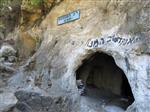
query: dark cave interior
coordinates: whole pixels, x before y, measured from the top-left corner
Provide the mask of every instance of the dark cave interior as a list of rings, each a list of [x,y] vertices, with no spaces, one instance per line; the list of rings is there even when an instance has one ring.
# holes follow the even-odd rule
[[[125,108],[129,106],[129,105],[133,103],[134,99],[131,89],[130,85],[125,74],[124,74],[123,70],[122,70],[117,66],[113,57],[108,55],[104,53],[95,52],[90,58],[89,58],[82,61],[82,65],[76,70],[76,78],[77,80],[81,80],[84,86],[84,90],[83,90],[87,95],[88,93],[87,89],[91,88],[95,88],[100,91],[106,90],[106,92],[108,92],[118,96],[121,98],[125,98],[128,100],[128,104]]]

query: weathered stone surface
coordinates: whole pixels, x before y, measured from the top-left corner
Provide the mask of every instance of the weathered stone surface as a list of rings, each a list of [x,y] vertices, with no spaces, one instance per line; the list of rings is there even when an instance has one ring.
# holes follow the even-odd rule
[[[21,10],[22,18],[21,25],[23,29],[24,30],[32,28],[33,26],[37,26],[40,25],[40,24],[43,19],[44,17],[45,19],[46,14],[50,12],[50,11],[55,5],[59,4],[62,0],[31,0],[25,1],[27,0],[22,0]]]
[[[1,57],[10,56],[15,56],[16,54],[16,50],[12,47],[8,45],[5,45],[1,47],[0,52]]]
[[[17,104],[13,107],[12,112],[16,112],[16,110],[18,110],[22,112],[70,112],[69,101],[70,103],[69,99],[68,99],[64,96],[56,97],[52,97],[54,98],[47,96],[41,96],[40,94],[32,92],[20,91],[19,91],[15,93],[15,97],[16,96],[18,100]]]
[[[142,2],[133,2],[125,1],[127,2],[119,1],[121,2],[97,1],[86,1],[82,0],[78,3],[73,1],[69,2],[65,2],[52,11],[43,22],[42,27],[43,29],[47,25],[47,32],[39,50],[37,57],[37,68],[40,68],[42,62],[45,66],[49,65],[51,70],[50,74],[53,80],[56,80],[58,85],[65,90],[70,90],[75,89],[75,80],[74,76],[75,74],[75,70],[80,66],[83,59],[87,58],[95,52],[95,51],[104,52],[114,57],[116,63],[125,73],[128,79],[132,89],[135,98],[135,102],[143,103],[149,101],[149,92],[141,92],[150,90],[145,86],[148,84],[146,80],[148,75],[145,71],[148,66],[150,59],[148,54],[143,52],[148,48],[149,45],[144,47],[147,39],[149,40],[149,32],[145,29],[149,28],[148,24],[149,20],[148,18],[149,12],[149,5],[148,1]],[[58,26],[56,21],[59,16],[66,14],[76,9],[80,9],[81,13],[81,18],[79,20],[59,26]],[[150,108],[146,103],[136,107],[137,111],[141,111],[141,108],[145,108],[147,112],[148,112]],[[44,63],[49,60],[49,64]],[[54,89],[53,86],[54,84],[52,82],[52,89]],[[67,3],[67,9],[64,8]],[[51,19],[51,22],[48,21]],[[143,13],[145,13],[143,17]],[[147,25],[144,24],[147,23]]]
[[[54,112],[93,112],[95,109],[94,105],[87,102],[82,103],[82,99],[79,94],[76,83],[76,70],[82,65],[82,61],[89,58],[96,52],[103,52],[113,57],[117,66],[122,69],[128,80],[132,90],[135,99],[134,103],[127,108],[126,112],[150,112],[150,106],[149,104],[150,100],[150,75],[150,64],[149,66],[150,58],[150,39],[149,35],[150,23],[150,1],[135,1],[131,2],[130,0],[121,1],[97,0],[75,0],[77,1],[69,0],[64,0],[57,6],[52,9],[50,13],[49,12],[45,18],[41,18],[41,10],[35,10],[38,12],[32,12],[30,16],[23,13],[23,18],[28,18],[27,24],[28,31],[22,31],[23,37],[21,40],[22,44],[29,54],[36,48],[36,42],[31,38],[34,33],[39,35],[42,39],[41,45],[36,51],[33,57],[25,65],[20,67],[15,76],[12,77],[8,82],[8,87],[9,89],[13,88],[13,91],[17,91],[17,89],[24,89],[24,92],[15,93],[18,100],[17,104],[12,108],[14,112],[23,111],[30,112],[47,112],[45,111]],[[80,19],[72,22],[61,25],[57,25],[57,18],[78,9],[80,10]],[[42,23],[34,29],[30,29],[39,18],[42,19]],[[114,109],[122,110],[121,108],[115,107]],[[106,105],[103,106],[101,110],[105,109]],[[42,96],[38,94],[42,92]],[[23,49],[21,53],[24,53]]]
[[[2,38],[2,40],[7,37],[7,34],[13,31],[14,31],[15,27],[18,25],[20,17],[21,11],[21,6],[20,8],[21,4],[21,1],[23,0],[1,0],[0,3],[0,41]]]
[[[6,65],[9,65],[7,66],[12,65],[12,63],[16,62],[17,58],[17,56],[16,58],[17,54],[16,56],[17,52],[12,46],[8,45],[2,45],[0,51],[0,64],[4,64],[4,65],[0,65],[0,68],[4,68],[4,69],[9,67],[3,67]]]
[[[19,57],[23,59],[27,58],[32,55],[33,55],[34,51],[35,53],[36,48],[36,44],[38,43],[37,39],[38,38],[31,35],[27,32],[19,32],[19,35],[17,39],[16,46],[18,49]]]
[[[17,103],[17,100],[13,93],[9,92],[2,92],[4,93],[0,93],[0,111],[3,112],[3,111],[6,112],[7,111],[13,106]]]

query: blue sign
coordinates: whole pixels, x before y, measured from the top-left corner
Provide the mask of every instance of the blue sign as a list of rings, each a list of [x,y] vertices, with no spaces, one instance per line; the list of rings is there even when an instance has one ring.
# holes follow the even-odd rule
[[[57,22],[58,26],[59,25],[70,22],[76,20],[80,18],[80,12],[81,11],[77,10],[75,11],[74,11],[66,15],[65,15],[58,17]]]

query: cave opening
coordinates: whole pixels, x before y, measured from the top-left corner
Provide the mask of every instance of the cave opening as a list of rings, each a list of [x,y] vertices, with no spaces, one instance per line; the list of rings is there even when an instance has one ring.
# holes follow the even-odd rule
[[[104,53],[96,52],[90,58],[83,60],[82,64],[76,71],[76,77],[77,85],[80,95],[84,97],[88,97],[95,100],[88,101],[88,102],[97,101],[104,101],[103,104],[105,101],[105,105],[116,105],[126,110],[130,104],[131,105],[134,101],[134,99],[130,85],[126,76],[122,69],[121,69],[117,66],[113,57],[108,55]]]

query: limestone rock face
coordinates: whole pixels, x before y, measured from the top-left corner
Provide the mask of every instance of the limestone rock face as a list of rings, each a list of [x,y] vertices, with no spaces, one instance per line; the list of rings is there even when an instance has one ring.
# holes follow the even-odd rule
[[[10,62],[14,62],[16,59],[16,54],[17,52],[12,46],[8,45],[3,45],[0,50],[0,58],[1,62],[6,61]]]
[[[0,88],[2,88],[6,86],[7,85],[7,81],[8,81],[11,76],[12,78],[12,74],[16,71],[15,68],[12,67],[15,63],[17,60],[16,52],[17,54],[17,52],[12,46],[8,45],[2,45],[0,51]],[[4,95],[3,93],[0,97],[2,98]],[[13,96],[12,94],[9,96]],[[10,102],[6,103],[6,104],[10,104],[8,103]],[[12,101],[11,99],[10,101]],[[2,99],[1,100],[2,102]]]
[[[6,38],[7,34],[13,31],[14,31],[15,27],[17,26],[19,22],[18,22],[20,18],[20,14],[21,6],[20,8],[21,4],[21,0],[1,0],[0,3],[0,40]]]
[[[54,98],[47,96],[41,96],[40,94],[32,92],[28,92],[30,93],[23,91],[19,91],[15,93],[16,96],[19,101],[16,105],[14,109],[12,109],[12,112],[16,112],[16,110],[22,111],[35,112],[48,112],[46,111],[51,112],[56,112],[54,111],[63,112],[69,112],[70,109],[69,104],[69,100],[66,99],[68,98],[66,98],[62,96],[63,97],[58,97]]]
[[[14,95],[13,93],[5,92],[6,93],[1,93],[0,96],[0,110],[1,112],[4,111],[8,111],[9,109],[10,108],[16,104],[17,103],[17,99]]]
[[[23,112],[22,108],[29,112],[97,112],[101,111],[116,112],[120,111],[133,112],[150,112],[150,106],[149,104],[150,100],[150,36],[150,1],[135,1],[131,2],[130,0],[121,1],[99,0],[64,0],[54,7],[51,10],[41,21],[39,25],[33,28],[29,27],[21,32],[23,35],[22,44],[27,51],[33,51],[36,47],[36,39],[28,39],[24,37],[33,37],[34,33],[38,35],[41,39],[41,43],[34,54],[26,63],[27,64],[20,66],[14,76],[9,79],[7,87],[16,97],[18,101],[16,104],[11,107],[9,111],[17,112],[19,111]],[[76,72],[86,60],[92,61],[91,57],[97,52],[104,53],[112,57],[115,63],[124,73],[131,88],[134,100],[127,108],[116,107],[110,103],[117,100],[115,95],[111,100],[106,98],[106,102],[97,97],[96,100],[89,97],[80,96],[76,82]],[[57,24],[57,18],[64,15],[76,10],[80,10],[80,19],[60,25]],[[33,11],[31,15],[27,15],[23,11],[23,19],[27,16],[32,18],[35,14],[37,18],[29,20],[27,26],[34,21],[41,17],[41,10],[36,12]],[[98,70],[104,66],[91,66]],[[85,69],[85,73],[89,72],[93,75],[95,71],[91,71]],[[119,101],[127,102],[120,97]],[[98,93],[105,95],[102,90]],[[115,72],[113,68],[112,73],[112,77]],[[114,92],[110,90],[107,94]],[[107,73],[107,69],[102,73]],[[105,74],[101,77],[105,78]],[[110,77],[107,81],[111,81]],[[118,84],[121,84],[119,79]]]
[[[10,56],[15,56],[16,54],[16,50],[12,47],[8,45],[5,45],[1,47],[0,51],[1,57]]]
[[[27,0],[29,1],[25,0],[22,0],[21,11],[22,16],[21,21],[21,26],[22,26],[24,30],[31,28],[35,25],[38,26],[46,15],[55,5],[59,4],[62,0]]]

